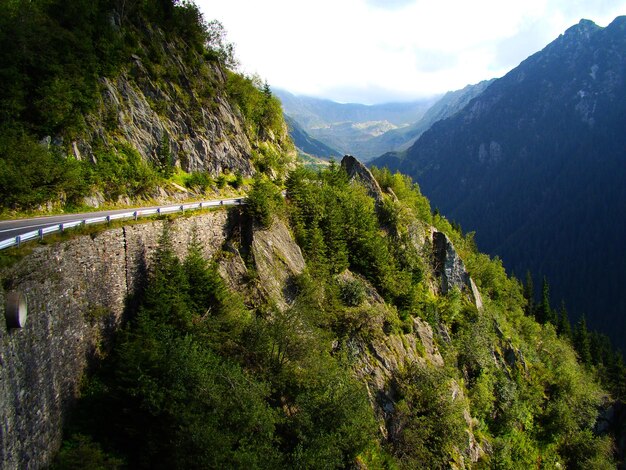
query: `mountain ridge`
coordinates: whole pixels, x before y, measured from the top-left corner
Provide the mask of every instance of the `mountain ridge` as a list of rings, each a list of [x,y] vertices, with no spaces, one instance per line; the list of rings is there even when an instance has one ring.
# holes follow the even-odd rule
[[[622,279],[618,265],[625,269],[624,262],[619,261],[617,239],[626,236],[623,224],[616,225],[611,222],[626,217],[620,202],[626,200],[623,188],[626,184],[620,148],[624,143],[622,122],[626,109],[623,61],[626,51],[623,31],[626,17],[618,17],[604,29],[584,19],[493,84],[455,116],[435,124],[404,155],[386,155],[373,163],[398,169],[414,176],[434,204],[468,230],[477,230],[477,241],[482,248],[501,255],[507,265],[521,278],[529,268],[537,278],[545,274],[550,280],[554,297],[563,298],[578,317],[585,311],[589,324],[608,334],[622,347],[626,325],[620,320],[626,308],[605,269]],[[587,238],[581,234],[581,224],[594,228]],[[620,325],[620,330],[606,327],[607,323]],[[594,249],[599,243],[604,247],[600,252]],[[575,269],[573,260],[583,264]],[[607,239],[601,243],[600,231]],[[569,269],[562,263],[570,259]],[[571,242],[562,239],[569,234]]]

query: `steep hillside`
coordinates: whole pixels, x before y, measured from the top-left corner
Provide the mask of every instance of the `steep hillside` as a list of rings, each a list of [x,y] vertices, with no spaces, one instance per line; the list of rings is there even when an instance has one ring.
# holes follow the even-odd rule
[[[262,84],[228,70],[233,61],[232,46],[224,41],[224,32],[219,22],[206,23],[194,3],[173,1],[119,2],[100,0],[94,2],[20,1],[3,4],[0,31],[0,191],[3,209],[30,209],[46,205],[81,205],[90,194],[112,202],[125,198],[154,197],[162,193],[158,187],[173,188],[169,183],[174,173],[183,171],[182,179],[192,172],[205,188],[222,173],[250,176],[258,170],[276,173],[294,154],[278,102]]]
[[[43,247],[4,272],[4,286],[27,289],[41,303],[42,286],[24,275],[38,259],[50,259],[53,269],[68,265],[57,253],[88,247],[91,254],[120,237],[131,237],[129,262],[143,243],[151,250],[131,273],[136,290],[120,333],[97,348],[91,373],[84,379],[76,411],[66,427],[66,441],[55,463],[62,469],[79,460],[83,467],[182,468],[347,468],[531,468],[539,462],[550,468],[612,468],[612,438],[606,431],[616,420],[601,421],[598,412],[610,406],[610,399],[597,384],[598,372],[580,365],[567,337],[525,315],[521,284],[507,277],[499,261],[476,252],[471,236],[465,238],[442,217],[431,215],[428,203],[408,177],[379,170],[374,176],[351,156],[318,172],[297,168],[286,181],[286,200],[269,180],[256,180],[244,212],[199,219],[194,236],[193,221],[156,223],[152,228],[125,230],[70,241],[59,247]],[[69,359],[47,328],[52,316],[35,311],[32,326],[8,337],[21,360],[37,350],[37,368],[53,368]],[[111,315],[96,283],[91,287],[70,275],[46,280],[47,293],[60,289],[86,289],[93,295],[89,303],[70,306],[75,330],[105,328]],[[36,409],[11,400],[2,411],[20,424],[39,419]],[[615,391],[624,390],[624,365],[613,370],[618,382],[606,382]],[[22,457],[29,455],[28,441],[15,439],[10,442]],[[9,382],[18,389],[25,381],[18,363]],[[51,314],[55,316],[68,299],[53,303]],[[46,347],[54,351],[54,361],[44,360]],[[164,229],[158,243],[154,242],[154,228]],[[24,462],[8,452],[6,462]],[[58,332],[71,337],[72,329]],[[114,256],[118,269],[122,257]]]
[[[589,325],[610,335],[622,348],[626,347],[626,305],[621,286],[626,280],[626,261],[622,247],[626,232],[626,178],[624,125],[626,113],[626,17],[620,17],[604,29],[584,19],[541,51],[530,57],[504,77],[496,81],[455,116],[435,124],[401,157],[389,155],[374,161],[375,165],[398,169],[414,176],[434,205],[468,230],[477,230],[476,240],[481,248],[498,255],[521,279],[529,269],[537,280],[546,275],[551,285],[551,297],[557,304],[562,298],[577,317],[585,313]]]
[[[332,157],[339,157],[342,153],[333,149],[321,142],[313,138],[293,119],[285,115],[285,120],[288,126],[290,136],[295,146],[304,153],[317,157],[328,159]]]

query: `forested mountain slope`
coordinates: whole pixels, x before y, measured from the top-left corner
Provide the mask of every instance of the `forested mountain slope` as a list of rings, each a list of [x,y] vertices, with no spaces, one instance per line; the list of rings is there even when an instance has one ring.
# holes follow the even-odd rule
[[[344,154],[352,154],[365,161],[395,148],[398,138],[402,138],[405,129],[409,131],[413,124],[420,121],[428,109],[437,101],[437,97],[428,98],[411,102],[368,105],[349,103],[339,103],[327,100],[304,96],[296,96],[283,90],[274,90],[281,101],[285,114],[295,121],[311,136],[327,145],[340,151]],[[390,144],[385,137],[388,133],[394,142]]]
[[[148,276],[128,313],[128,322],[108,352],[101,351],[98,366],[85,382],[80,401],[55,468],[68,468],[80,456],[82,465],[141,468],[237,467],[260,468],[531,468],[537,464],[574,469],[614,467],[611,431],[619,436],[615,419],[603,417],[613,401],[598,385],[599,377],[616,397],[624,391],[624,363],[607,370],[580,362],[567,335],[526,315],[521,284],[505,274],[500,262],[477,252],[471,238],[456,232],[445,218],[431,215],[429,204],[407,177],[379,170],[373,177],[361,164],[347,157],[342,163],[317,172],[299,167],[286,180],[287,199],[281,197],[280,188],[265,180],[256,180],[242,219],[233,213],[224,246],[211,260],[202,259],[202,247],[192,239],[185,259],[177,259],[166,223],[159,247],[148,261]]]
[[[290,136],[294,144],[298,149],[307,154],[313,156],[328,159],[332,157],[340,157],[342,153],[313,138],[293,119],[286,115],[285,116],[285,120],[288,126]]]
[[[626,259],[623,255],[623,241],[626,237],[626,126],[626,17],[619,17],[604,29],[585,19],[541,51],[530,57],[504,77],[496,81],[457,115],[434,125],[401,157],[389,155],[374,161],[375,165],[398,169],[415,177],[434,205],[467,230],[475,230],[479,248],[502,257],[506,265],[522,279],[529,269],[538,281],[545,275],[550,283],[552,299],[558,303],[562,298],[577,318],[586,313],[588,324],[610,335],[622,348],[626,347],[626,300],[621,287],[626,280]]]
[[[426,131],[436,122],[452,116],[461,110],[474,98],[482,93],[494,80],[486,80],[474,85],[468,85],[462,89],[448,92],[434,103],[424,114],[418,121],[408,126],[389,131],[373,139],[368,144],[372,147],[367,155],[373,155],[375,151],[381,156],[383,152],[396,151],[401,152],[406,150]]]
[[[564,313],[558,321],[537,312],[552,312],[547,297],[533,310],[520,282],[507,276],[501,262],[477,251],[472,233],[464,235],[432,207],[409,177],[381,169],[371,172],[352,156],[317,171],[295,166],[293,148],[277,102],[267,85],[229,71],[233,57],[219,24],[205,22],[194,3],[171,0],[117,1],[18,0],[2,2],[0,38],[0,188],[4,206],[20,209],[55,203],[68,205],[98,191],[111,200],[146,196],[178,175],[210,187],[225,178],[251,176],[246,204],[223,213],[153,219],[145,230],[121,227],[67,234],[55,244],[31,245],[1,256],[1,296],[18,287],[37,296],[31,322],[17,332],[0,323],[3,400],[0,458],[15,468],[51,465],[54,469],[113,468],[370,468],[612,468],[623,459],[624,434],[620,419],[626,376],[621,356],[610,349],[592,350],[587,328],[572,329]],[[52,463],[62,425],[65,439]],[[83,248],[90,253],[82,262],[72,256]],[[104,278],[116,284],[114,300]]]
[[[161,188],[173,189],[172,178],[178,172],[177,183],[189,182],[189,186],[202,191],[222,174],[250,176],[258,170],[268,171],[277,166],[277,158],[295,157],[278,102],[263,84],[228,70],[233,64],[232,46],[224,41],[224,31],[218,22],[207,23],[194,3],[170,1],[121,2],[110,0],[86,1],[17,1],[1,2],[0,31],[0,194],[2,209],[32,209],[44,205],[71,206],[94,200],[115,202],[125,198],[147,198],[161,195]]]

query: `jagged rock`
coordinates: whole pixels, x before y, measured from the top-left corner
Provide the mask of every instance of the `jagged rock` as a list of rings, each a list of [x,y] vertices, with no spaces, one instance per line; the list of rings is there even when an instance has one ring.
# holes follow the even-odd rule
[[[90,207],[99,208],[105,201],[104,195],[100,192],[96,191],[87,196],[86,195],[83,199],[83,204]]]
[[[419,337],[423,346],[424,346],[427,359],[434,365],[441,367],[443,367],[444,363],[443,359],[434,342],[432,329],[429,324],[416,317],[413,322],[414,331]]]
[[[413,324],[413,333],[403,334],[393,334],[376,337],[367,341],[361,338],[352,340],[349,346],[352,355],[355,359],[354,369],[357,376],[366,383],[368,394],[379,422],[379,427],[383,436],[387,437],[390,424],[390,419],[395,408],[394,391],[391,387],[393,377],[402,371],[407,365],[416,363],[426,366],[442,367],[444,362],[433,340],[433,333],[429,324],[416,317]]]
[[[142,80],[142,87],[125,73],[113,80],[102,77],[104,115],[113,115],[123,138],[147,160],[156,161],[159,157],[158,153],[164,141],[169,140],[169,149],[177,164],[187,171],[207,171],[216,176],[224,170],[239,171],[247,177],[254,173],[251,161],[251,147],[240,119],[223,97],[217,96],[215,105],[210,112],[202,108],[191,117],[190,110],[184,108],[171,96],[149,80]],[[147,101],[150,96],[158,96],[159,101],[168,103],[167,111],[164,115],[157,113]],[[105,142],[109,139],[104,136],[99,122],[92,122],[92,139],[102,138]]]
[[[276,218],[269,229],[254,229],[251,249],[258,277],[259,286],[265,297],[276,304],[279,309],[286,309],[295,299],[296,291],[293,282],[295,276],[301,274],[306,266],[300,248],[296,243],[284,222]]]
[[[383,198],[383,192],[378,183],[368,168],[351,155],[345,155],[341,161],[341,165],[345,170],[351,180],[357,180],[363,184],[367,191],[369,196],[375,199],[377,204],[382,202]]]
[[[470,286],[470,277],[466,270],[463,262],[458,255],[447,235],[441,232],[435,231],[433,234],[433,245],[435,269],[436,276],[440,279],[441,285],[440,285],[442,294],[446,294],[456,287],[462,290]]]
[[[471,297],[477,308],[482,309],[482,298],[476,286],[469,275],[462,260],[458,255],[452,243],[445,233],[434,231],[432,240],[433,246],[435,276],[440,280],[440,290],[442,294],[446,294],[455,288],[468,293]]]

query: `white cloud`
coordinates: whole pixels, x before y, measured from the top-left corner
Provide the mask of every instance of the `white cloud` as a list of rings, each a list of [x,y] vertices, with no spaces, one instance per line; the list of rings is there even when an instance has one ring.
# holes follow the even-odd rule
[[[222,21],[236,47],[237,54],[245,72],[259,74],[273,86],[284,88],[294,93],[315,95],[342,101],[378,102],[393,99],[412,98],[440,93],[503,74],[584,17],[604,26],[621,13],[626,13],[626,0],[476,0],[469,2],[462,0],[318,0],[314,2],[291,0],[197,0],[207,19],[218,19]]]

